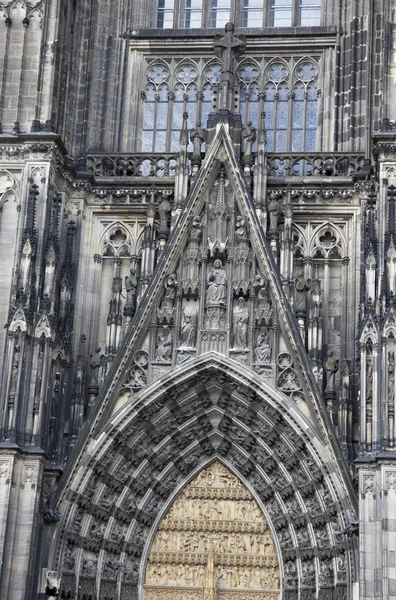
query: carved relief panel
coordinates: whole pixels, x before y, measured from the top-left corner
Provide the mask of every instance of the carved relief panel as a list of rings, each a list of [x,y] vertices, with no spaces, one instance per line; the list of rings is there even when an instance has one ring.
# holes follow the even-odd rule
[[[162,598],[202,600],[264,598],[268,600],[280,599],[279,584],[279,565],[271,533],[265,518],[248,490],[219,462],[215,462],[199,474],[179,495],[160,525],[149,556],[144,587],[144,600],[158,600]]]

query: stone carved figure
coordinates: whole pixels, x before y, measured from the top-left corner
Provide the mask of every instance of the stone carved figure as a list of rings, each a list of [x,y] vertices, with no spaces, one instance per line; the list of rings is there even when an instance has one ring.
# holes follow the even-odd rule
[[[252,146],[255,141],[257,136],[256,132],[256,128],[253,126],[251,121],[248,121],[242,130],[242,142],[243,146],[244,158],[251,157],[252,153]]]
[[[234,74],[236,65],[236,58],[243,54],[246,48],[246,37],[242,35],[236,36],[234,33],[235,28],[233,23],[229,22],[225,26],[225,33],[222,37],[219,33],[215,36],[213,46],[214,52],[222,61],[222,81],[227,80],[227,74]]]
[[[190,233],[190,238],[196,240],[200,241],[202,234],[202,226],[201,217],[199,216],[195,216],[193,220],[193,221]]]
[[[272,350],[268,334],[267,332],[259,334],[254,351],[254,359],[256,363],[261,364],[270,364],[271,360]]]
[[[161,301],[160,307],[157,310],[157,315],[160,322],[166,323],[170,323],[174,316],[174,304],[176,295],[177,287],[177,280],[175,274],[169,275],[164,284],[165,291]]]
[[[249,317],[248,312],[248,308],[246,305],[246,301],[241,296],[238,300],[233,312],[233,343],[234,347],[241,348],[247,348],[247,337],[248,321]]]
[[[226,300],[227,286],[227,276],[225,271],[222,266],[222,262],[219,258],[214,261],[214,267],[210,269],[207,278],[208,287],[206,293],[206,306],[225,304]]]
[[[389,352],[388,355],[388,404],[393,405],[395,397],[395,356],[394,352]]]
[[[127,304],[132,305],[136,302],[136,293],[138,282],[137,284],[136,271],[134,268],[130,268],[130,275],[125,276],[125,286],[127,297],[127,301],[126,299]]]
[[[305,279],[302,269],[295,280],[295,311],[305,311],[307,303],[306,294],[311,288],[311,280]]]
[[[201,123],[198,121],[195,128],[191,130],[190,135],[191,142],[193,143],[193,155],[201,157],[201,149],[202,145],[206,140],[207,131],[201,127]]]
[[[195,347],[196,320],[196,314],[184,307],[182,315],[181,332],[180,338],[181,346],[190,348]]]
[[[172,332],[167,327],[163,327],[158,331],[157,338],[157,346],[155,356],[155,360],[159,362],[170,362],[172,357],[172,347],[173,343]]]
[[[276,191],[272,190],[270,193],[270,199],[268,205],[268,209],[270,221],[269,226],[269,231],[277,231],[278,225],[278,219],[281,211],[280,208],[280,202]]]
[[[367,402],[371,404],[372,403],[373,395],[373,358],[371,354],[369,354],[368,356],[367,354],[366,367],[366,398]]]
[[[10,386],[10,393],[15,393],[17,389],[18,375],[19,371],[20,355],[20,347],[19,345],[15,345],[12,363],[11,381]]]
[[[330,350],[328,353],[325,364],[325,368],[327,375],[327,383],[325,393],[334,392],[335,390],[335,376],[339,368],[339,360],[335,358],[333,351]]]
[[[246,226],[245,219],[241,216],[239,215],[236,220],[235,239],[238,241],[247,239],[246,238]]]
[[[173,304],[175,298],[177,285],[177,280],[175,274],[171,274],[168,278],[165,284],[165,293],[162,302],[161,306],[168,306]]]

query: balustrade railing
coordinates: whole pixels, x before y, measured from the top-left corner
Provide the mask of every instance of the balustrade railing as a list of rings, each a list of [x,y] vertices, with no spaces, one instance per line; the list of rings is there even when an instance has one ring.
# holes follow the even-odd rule
[[[110,154],[104,153],[87,154],[86,165],[87,171],[97,177],[175,177],[176,160],[177,154],[141,154],[137,153],[133,154],[115,153]]]
[[[364,154],[338,153],[268,153],[267,158],[269,176],[287,177],[294,176],[330,176],[337,177],[355,175],[359,174],[363,172],[364,158]]]
[[[341,177],[362,174],[364,167],[364,155],[347,153],[271,153],[267,153],[268,175],[278,177],[317,176],[321,177],[326,176]],[[173,153],[144,154],[140,153],[132,154],[114,153],[110,154],[104,153],[87,154],[86,163],[86,168],[88,172],[97,177],[175,177],[177,154]]]

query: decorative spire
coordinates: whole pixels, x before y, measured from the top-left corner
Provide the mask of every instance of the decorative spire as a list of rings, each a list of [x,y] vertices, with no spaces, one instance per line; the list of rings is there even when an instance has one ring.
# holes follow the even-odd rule
[[[217,216],[225,215],[226,210],[225,193],[225,171],[222,166],[219,173],[219,183],[217,192],[216,203],[214,209],[214,215]]]

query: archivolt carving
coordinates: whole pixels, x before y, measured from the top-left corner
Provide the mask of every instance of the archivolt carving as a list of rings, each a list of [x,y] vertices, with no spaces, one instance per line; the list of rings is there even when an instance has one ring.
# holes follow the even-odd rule
[[[228,373],[220,370],[212,359],[200,373],[195,360],[194,375],[162,390],[157,387],[154,396],[144,398],[148,388],[136,394],[133,406],[120,411],[107,431],[106,444],[86,462],[87,476],[75,488],[61,509],[65,517],[60,541],[87,549],[91,537],[82,518],[84,513],[90,515],[90,531],[95,531],[95,557],[101,547],[104,554],[99,565],[101,588],[100,598],[110,589],[105,580],[104,566],[106,559],[117,565],[117,580],[121,585],[123,599],[139,592],[137,576],[127,577],[127,573],[138,573],[150,545],[154,529],[163,516],[165,506],[192,475],[217,458],[240,475],[247,488],[237,485],[236,477],[225,478],[223,487],[210,485],[210,476],[203,470],[197,480],[201,485],[187,486],[182,494],[183,508],[176,503],[160,526],[161,541],[172,555],[170,564],[187,566],[178,559],[180,550],[167,534],[177,531],[180,544],[191,548],[188,554],[207,555],[207,546],[198,540],[218,537],[225,555],[233,555],[233,550],[226,551],[226,536],[240,536],[255,547],[274,538],[282,562],[295,562],[298,552],[315,559],[315,567],[325,561],[348,560],[347,550],[333,534],[343,530],[348,516],[338,503],[336,490],[328,488],[335,473],[330,474],[306,435],[292,421],[288,412],[295,410],[285,403],[283,416],[256,392],[264,387],[251,388],[241,379],[237,384]],[[66,558],[63,568],[62,585],[64,594],[77,590],[76,585],[90,586],[90,575],[81,570],[81,560],[71,569],[72,560]],[[154,545],[156,560],[151,563],[161,567],[161,550]],[[261,517],[256,504],[249,498],[252,491],[269,524]],[[183,511],[202,516],[192,525],[192,520],[185,518]],[[220,516],[217,520],[204,517],[209,508]],[[253,553],[241,547],[239,555],[246,558]],[[158,598],[158,584],[152,586],[152,597]],[[230,568],[229,559],[225,558],[220,566]],[[229,508],[230,519],[220,517]],[[303,585],[298,574],[296,586]],[[285,575],[284,588],[290,585]],[[261,558],[254,567],[261,568]],[[105,534],[101,523],[107,523]],[[71,556],[70,547],[64,556]]]

